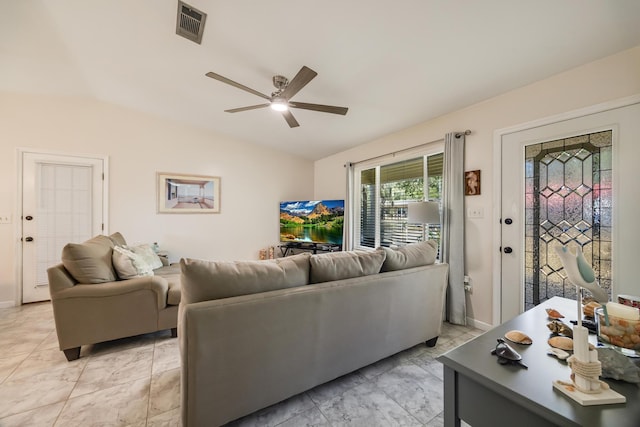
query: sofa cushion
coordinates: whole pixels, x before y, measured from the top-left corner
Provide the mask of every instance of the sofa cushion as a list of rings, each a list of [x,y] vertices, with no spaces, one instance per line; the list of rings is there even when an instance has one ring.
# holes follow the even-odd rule
[[[169,288],[167,298],[167,305],[179,305],[181,298],[181,276],[180,265],[176,263],[164,266],[153,271],[155,276],[163,277],[168,282]]]
[[[180,259],[181,271],[182,302],[190,303],[256,293],[305,285],[309,283],[309,254],[305,253],[273,260],[257,261],[207,261],[191,259]]]
[[[95,284],[109,282],[118,280],[112,262],[112,255],[113,241],[108,237],[103,235],[99,235],[83,243],[70,243],[64,246],[62,253],[62,262],[65,268],[77,282],[85,284]]]
[[[114,268],[119,278],[123,280],[145,276],[154,276],[153,270],[147,261],[140,255],[124,247],[114,245],[112,259]]]
[[[395,249],[384,247],[382,248],[386,254],[386,258],[382,266],[381,272],[400,270],[420,266],[434,264],[437,253],[437,243],[431,239],[423,242],[409,244]]]
[[[114,244],[114,246],[122,246],[122,247],[126,246],[126,241],[120,232],[116,232],[108,236],[112,241]]]
[[[169,285],[167,296],[167,305],[172,305],[176,306],[180,304],[181,300],[181,291],[180,276],[176,276],[178,277],[173,280],[167,278]]]
[[[310,259],[310,283],[318,283],[370,275],[379,273],[382,265],[385,259],[385,251],[378,249],[374,251],[356,251],[336,252],[316,255],[312,255]]]

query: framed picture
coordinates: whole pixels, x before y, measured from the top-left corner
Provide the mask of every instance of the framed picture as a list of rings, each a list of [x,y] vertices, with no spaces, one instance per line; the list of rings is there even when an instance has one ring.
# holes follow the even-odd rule
[[[475,170],[473,171],[465,171],[465,195],[481,195],[481,170]]]
[[[158,213],[220,213],[220,177],[163,173],[157,173],[157,209]]]

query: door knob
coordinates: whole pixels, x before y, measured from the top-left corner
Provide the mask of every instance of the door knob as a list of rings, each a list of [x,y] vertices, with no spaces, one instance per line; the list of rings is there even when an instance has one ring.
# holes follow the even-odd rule
[[[30,237],[26,237],[24,240],[28,242],[32,242],[34,240],[33,237],[32,237],[28,236]]]
[[[514,222],[513,221],[511,218],[506,218],[505,220],[505,224],[510,225]]]
[[[24,218],[28,221],[30,221],[34,218],[30,215],[28,215]]]
[[[504,253],[509,254],[513,252],[512,248],[510,247],[506,247],[503,249]]]

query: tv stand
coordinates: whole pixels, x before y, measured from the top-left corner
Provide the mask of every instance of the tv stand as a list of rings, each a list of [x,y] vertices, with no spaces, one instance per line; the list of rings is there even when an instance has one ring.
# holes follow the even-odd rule
[[[338,244],[320,243],[294,242],[287,242],[280,245],[279,246],[281,253],[283,257],[294,254],[296,250],[303,251],[310,251],[314,254],[317,254],[319,252],[336,252],[342,250],[342,246]]]

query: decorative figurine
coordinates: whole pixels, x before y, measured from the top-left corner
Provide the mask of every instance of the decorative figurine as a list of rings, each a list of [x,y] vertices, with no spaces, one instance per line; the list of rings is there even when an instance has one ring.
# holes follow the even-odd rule
[[[608,296],[605,290],[601,288],[595,279],[595,273],[591,267],[587,262],[580,248],[576,250],[575,256],[568,250],[567,246],[556,246],[555,249],[561,261],[570,282],[578,288],[578,292],[580,295],[579,288],[581,287],[590,291],[595,299],[600,303],[604,303],[608,301]],[[581,319],[581,309],[577,316]]]

